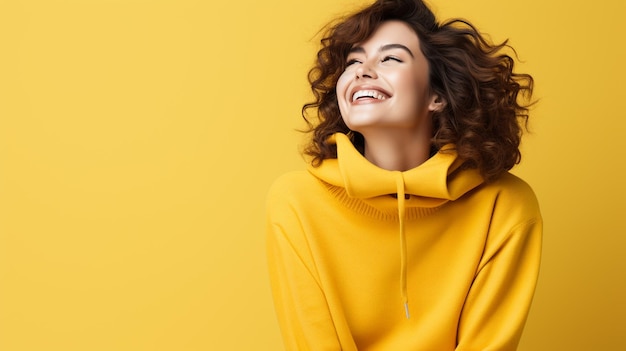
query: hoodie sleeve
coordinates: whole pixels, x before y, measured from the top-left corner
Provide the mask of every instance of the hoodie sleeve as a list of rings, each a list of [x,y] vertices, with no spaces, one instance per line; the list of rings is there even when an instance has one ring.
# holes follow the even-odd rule
[[[482,350],[516,350],[533,297],[538,274],[541,249],[542,222],[539,214],[535,219],[531,219],[515,226],[504,235],[498,238],[498,242],[486,248],[485,255],[468,295],[459,323],[457,351]]]
[[[342,350],[324,293],[320,285],[320,279],[301,224],[287,197],[293,192],[279,190],[276,183],[268,197],[267,212],[267,251],[270,280],[276,312],[286,349],[302,351],[309,350]]]

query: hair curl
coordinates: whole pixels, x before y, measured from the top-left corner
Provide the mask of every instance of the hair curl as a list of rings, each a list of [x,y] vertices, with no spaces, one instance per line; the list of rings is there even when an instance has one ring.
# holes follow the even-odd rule
[[[353,45],[364,41],[371,36],[381,23],[391,20],[399,20],[409,25],[415,32],[420,40],[420,47],[429,64],[430,90],[445,100],[445,107],[440,111],[433,112],[433,126],[432,147],[434,151],[449,143],[455,144],[457,153],[464,161],[464,167],[477,168],[487,182],[493,180],[519,162],[521,158],[519,147],[523,128],[527,125],[529,105],[520,104],[520,97],[531,98],[534,78],[527,74],[513,73],[514,59],[505,53],[507,48],[512,50],[507,41],[499,44],[491,44],[470,22],[460,19],[451,19],[439,24],[432,12],[421,0],[379,0],[357,13],[333,23],[326,27],[314,67],[309,72],[308,77],[315,100],[303,105],[302,114],[313,136],[303,152],[312,157],[313,166],[318,166],[325,159],[337,157],[335,145],[327,143],[328,137],[337,132],[350,133],[349,129],[343,121],[339,110],[335,88],[338,79],[346,67],[346,58]],[[363,153],[364,137],[358,133],[353,133],[352,142]],[[317,123],[312,123],[307,117],[307,112],[312,109],[317,111]]]

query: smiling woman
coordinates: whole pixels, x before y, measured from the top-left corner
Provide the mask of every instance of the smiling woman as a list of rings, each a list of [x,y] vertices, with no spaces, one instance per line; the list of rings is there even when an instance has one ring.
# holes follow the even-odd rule
[[[385,169],[407,170],[417,166],[425,161],[429,156],[429,146],[432,135],[432,120],[428,114],[443,107],[442,100],[430,91],[428,84],[428,62],[420,50],[419,39],[414,31],[402,21],[389,21],[380,25],[373,35],[364,42],[352,48],[347,58],[347,66],[343,74],[339,77],[336,90],[339,107],[344,123],[352,130],[360,133],[366,140],[364,153],[371,162]]]
[[[518,101],[518,94],[531,95],[532,76],[513,73],[513,59],[503,52],[507,44],[491,45],[470,23],[455,19],[440,24],[421,0],[380,0],[329,28],[309,78],[316,101],[305,105],[302,112],[316,108],[319,121],[309,122],[313,136],[306,153],[312,157],[308,172],[292,172],[276,180],[268,196],[268,255],[275,305],[288,350],[516,350],[534,292],[540,259],[542,220],[534,193],[526,183],[508,172],[520,159],[519,145],[523,122],[528,118],[526,105]]]

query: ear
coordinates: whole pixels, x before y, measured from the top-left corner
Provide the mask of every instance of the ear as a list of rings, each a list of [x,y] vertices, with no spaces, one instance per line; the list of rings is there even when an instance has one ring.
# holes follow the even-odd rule
[[[444,99],[437,94],[433,94],[430,98],[428,108],[430,112],[438,112],[442,111],[446,104],[446,103],[445,99]]]

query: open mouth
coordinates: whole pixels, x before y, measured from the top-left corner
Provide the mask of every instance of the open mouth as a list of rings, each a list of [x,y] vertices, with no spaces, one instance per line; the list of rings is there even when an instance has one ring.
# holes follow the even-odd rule
[[[366,89],[362,90],[358,90],[352,94],[352,102],[372,100],[384,100],[388,98],[390,96],[385,93],[378,90],[369,89]]]

